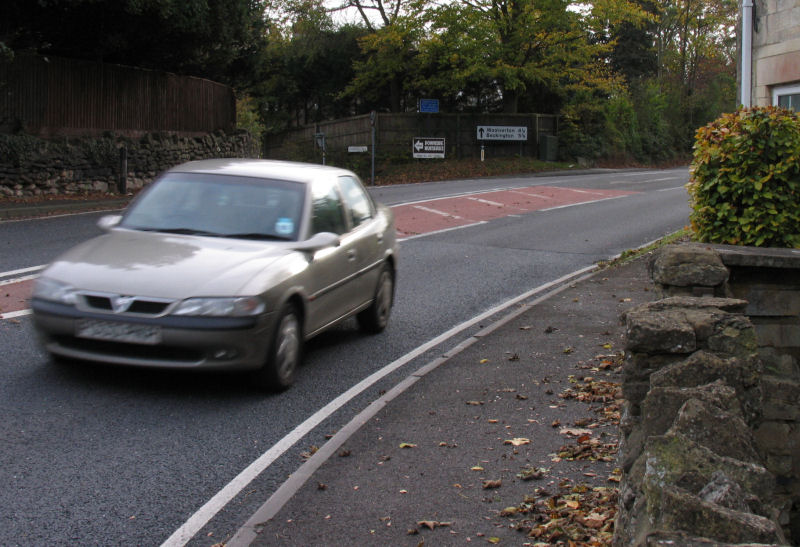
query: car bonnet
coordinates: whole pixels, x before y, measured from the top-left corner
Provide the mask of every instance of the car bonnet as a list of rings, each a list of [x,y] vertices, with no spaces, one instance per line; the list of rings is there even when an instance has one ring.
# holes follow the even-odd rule
[[[114,230],[106,234],[92,239],[68,251],[51,264],[43,275],[69,284],[81,290],[174,299],[181,299],[193,296],[235,296],[240,294],[241,289],[259,275],[264,278],[258,284],[266,288],[281,281],[288,274],[291,255],[300,258],[286,243],[251,241],[228,238],[190,236],[123,230]]]

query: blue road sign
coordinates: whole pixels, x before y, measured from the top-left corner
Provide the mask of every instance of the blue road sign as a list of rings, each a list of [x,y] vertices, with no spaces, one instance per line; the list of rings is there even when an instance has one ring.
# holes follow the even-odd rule
[[[439,113],[439,99],[420,99],[419,102],[419,109],[418,109],[420,113]]]

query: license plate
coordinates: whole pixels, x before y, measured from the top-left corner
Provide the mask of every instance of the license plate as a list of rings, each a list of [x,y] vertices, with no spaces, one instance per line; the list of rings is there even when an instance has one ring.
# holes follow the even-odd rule
[[[124,342],[153,345],[157,344],[161,342],[161,331],[160,327],[147,325],[96,320],[82,320],[77,323],[76,336],[91,339]]]

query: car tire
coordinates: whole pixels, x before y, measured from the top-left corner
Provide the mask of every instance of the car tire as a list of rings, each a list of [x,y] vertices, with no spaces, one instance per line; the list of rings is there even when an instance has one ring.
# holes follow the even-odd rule
[[[266,363],[256,374],[256,381],[262,387],[275,391],[282,391],[291,386],[294,381],[297,370],[302,360],[303,340],[300,316],[295,305],[287,303],[283,308],[279,316],[270,341]]]
[[[371,306],[357,315],[357,319],[360,329],[364,332],[375,334],[382,332],[388,323],[393,303],[394,293],[394,273],[389,264],[385,264],[381,270]]]

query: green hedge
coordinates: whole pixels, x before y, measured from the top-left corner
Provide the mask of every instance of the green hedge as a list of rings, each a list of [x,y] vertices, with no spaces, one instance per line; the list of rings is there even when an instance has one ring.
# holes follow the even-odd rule
[[[691,178],[688,185],[693,211],[690,216],[692,228],[698,241],[752,246],[800,248],[800,113],[775,107],[758,107],[727,114],[696,132]]]

